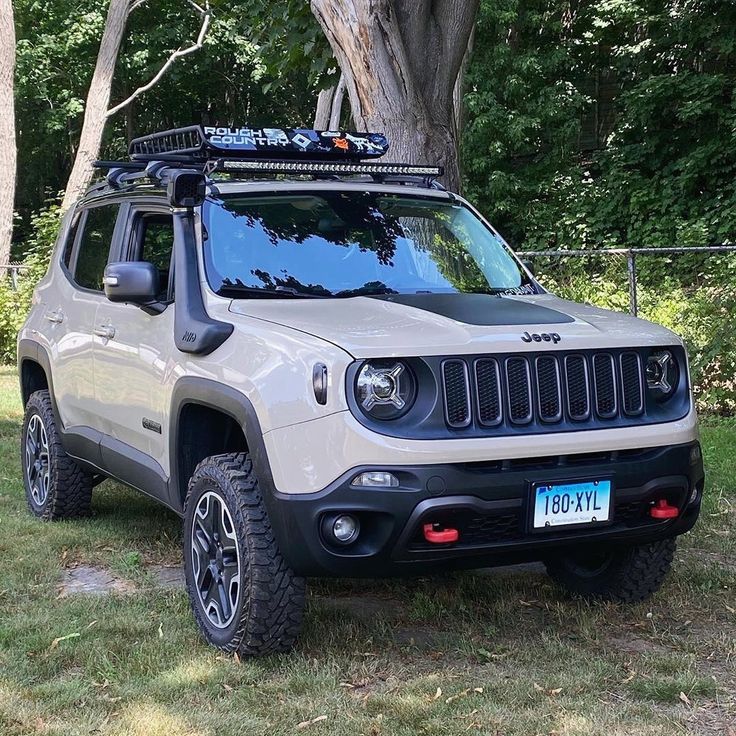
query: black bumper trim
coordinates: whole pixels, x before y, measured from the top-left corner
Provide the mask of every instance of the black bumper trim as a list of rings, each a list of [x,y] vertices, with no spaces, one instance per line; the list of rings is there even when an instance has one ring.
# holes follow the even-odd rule
[[[348,472],[320,493],[283,494],[270,489],[264,495],[274,531],[285,559],[298,574],[312,576],[374,577],[420,574],[439,569],[479,567],[542,559],[553,550],[586,544],[638,544],[681,534],[691,530],[699,514],[701,493],[690,503],[692,490],[702,491],[704,475],[701,457],[690,458],[695,442],[632,452],[494,462],[391,467],[357,467]],[[532,533],[529,520],[530,490],[534,482],[572,481],[597,477],[613,479],[613,518],[608,525]],[[354,513],[360,519],[361,533],[357,542],[346,547],[330,544],[320,530],[324,515],[342,512]],[[461,528],[459,542],[448,545],[431,545],[421,535],[422,523],[449,519]],[[395,473],[401,486],[389,489],[351,487],[350,482],[359,472],[379,469]],[[665,497],[682,511],[677,519],[660,521],[649,518],[648,509],[655,498]]]

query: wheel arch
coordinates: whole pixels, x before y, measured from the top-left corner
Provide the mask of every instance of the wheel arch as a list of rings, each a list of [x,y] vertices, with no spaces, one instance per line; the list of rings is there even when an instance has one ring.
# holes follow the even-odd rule
[[[56,421],[60,422],[54,396],[49,356],[45,348],[37,342],[26,338],[19,341],[18,345],[17,360],[22,402],[24,407],[32,393],[39,390],[48,390],[50,394]]]
[[[261,487],[273,487],[260,425],[253,405],[245,395],[231,387],[210,379],[195,377],[183,377],[175,384],[171,400],[169,443],[170,465],[170,504],[183,514],[189,479],[197,464],[207,456],[235,452],[246,452],[250,454]]]

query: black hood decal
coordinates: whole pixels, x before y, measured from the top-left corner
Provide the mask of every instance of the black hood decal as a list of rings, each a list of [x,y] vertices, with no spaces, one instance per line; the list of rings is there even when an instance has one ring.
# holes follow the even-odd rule
[[[462,323],[487,326],[522,325],[546,325],[570,323],[574,321],[572,317],[550,308],[519,300],[505,298],[499,295],[451,293],[452,294],[396,294],[376,295],[370,297],[428,311]]]

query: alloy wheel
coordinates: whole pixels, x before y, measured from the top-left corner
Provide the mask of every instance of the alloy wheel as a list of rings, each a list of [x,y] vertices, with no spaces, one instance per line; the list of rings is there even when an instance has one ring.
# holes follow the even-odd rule
[[[41,507],[46,503],[49,494],[50,470],[49,451],[47,433],[42,418],[37,414],[33,414],[28,424],[25,441],[26,474],[32,499],[37,506]]]
[[[223,499],[216,492],[208,491],[199,499],[195,510],[191,533],[192,572],[199,601],[210,624],[218,628],[226,628],[233,620],[236,614],[240,595],[240,556],[238,542],[232,517]]]

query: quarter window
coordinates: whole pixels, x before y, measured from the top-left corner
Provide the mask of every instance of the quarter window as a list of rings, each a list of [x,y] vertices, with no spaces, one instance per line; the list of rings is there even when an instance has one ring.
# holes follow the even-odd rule
[[[104,271],[108,261],[112,238],[116,222],[119,205],[115,204],[91,208],[87,211],[87,215],[77,252],[74,278],[78,285],[84,288],[102,291]]]

